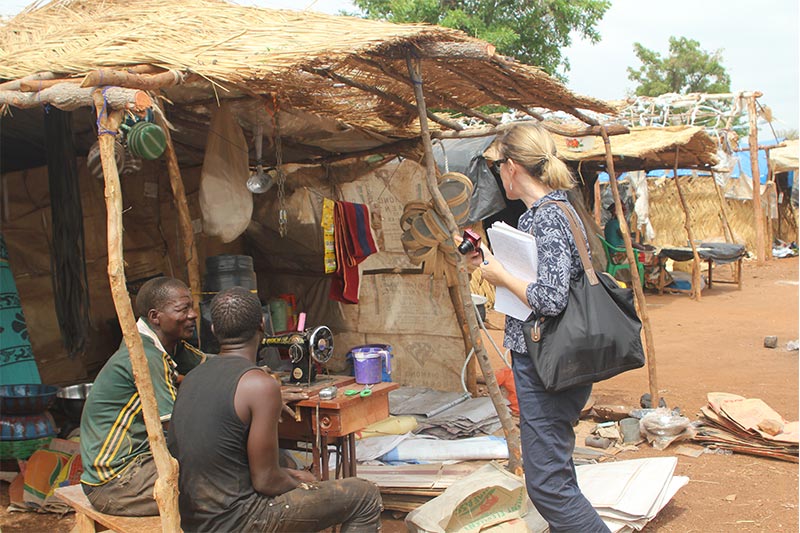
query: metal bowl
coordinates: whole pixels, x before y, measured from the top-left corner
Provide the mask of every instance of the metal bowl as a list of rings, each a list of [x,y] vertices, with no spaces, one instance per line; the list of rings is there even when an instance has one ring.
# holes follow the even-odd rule
[[[6,385],[0,386],[0,412],[6,415],[32,415],[41,413],[48,409],[55,398],[58,388],[57,386],[38,384],[17,384],[13,385]]]
[[[58,403],[64,413],[70,421],[79,424],[85,402],[88,395],[92,388],[92,383],[83,383],[60,388],[57,394]]]

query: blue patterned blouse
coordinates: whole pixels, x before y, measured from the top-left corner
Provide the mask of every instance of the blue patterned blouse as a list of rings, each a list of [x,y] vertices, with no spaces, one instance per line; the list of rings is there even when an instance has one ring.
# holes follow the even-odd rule
[[[567,306],[570,279],[576,279],[583,271],[579,254],[566,216],[556,204],[550,204],[538,209],[541,204],[548,201],[567,201],[566,191],[556,190],[536,201],[531,208],[522,215],[518,222],[518,229],[533,234],[537,244],[538,269],[536,282],[528,285],[527,290],[528,303],[534,312],[541,316],[555,316],[562,312]],[[523,338],[522,321],[506,316],[504,346],[516,352],[526,353],[527,349]],[[575,212],[577,218],[585,237],[585,228]]]

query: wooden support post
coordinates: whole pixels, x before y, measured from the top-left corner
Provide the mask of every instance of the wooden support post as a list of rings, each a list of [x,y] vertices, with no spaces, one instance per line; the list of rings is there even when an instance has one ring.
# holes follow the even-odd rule
[[[758,163],[758,143],[757,122],[756,99],[756,95],[747,96],[748,107],[749,129],[748,143],[750,148],[751,172],[752,177],[754,222],[756,231],[756,250],[757,264],[761,267],[768,258],[765,254],[765,244],[764,211],[761,204],[760,174]]]
[[[99,88],[93,93],[94,104],[99,120],[99,145],[105,184],[105,199],[107,215],[108,271],[112,297],[125,342],[129,352],[135,382],[140,399],[150,447],[152,451],[159,476],[155,483],[154,496],[159,508],[163,532],[180,533],[180,517],[178,507],[178,463],[168,452],[150,374],[142,342],[136,323],[125,281],[123,250],[122,199],[119,177],[114,154],[114,134],[117,132],[125,111],[118,109],[111,110]]]
[[[198,318],[197,331],[200,331],[200,311],[201,285],[199,261],[192,222],[180,169],[169,129],[164,116],[164,109],[162,104],[156,100],[161,112],[156,114],[156,120],[166,134],[166,146],[165,153],[170,183],[178,215],[178,220],[182,238],[184,256],[188,279],[193,301],[193,306]]]
[[[471,301],[470,278],[467,272],[466,261],[463,256],[457,254],[458,291],[461,298],[461,304],[466,322],[461,322],[462,335],[469,340],[475,350],[475,354],[484,377],[490,397],[499,417],[507,442],[509,454],[508,470],[522,476],[521,444],[519,430],[514,422],[500,390],[487,353],[484,347],[477,320]],[[408,70],[412,80],[417,105],[426,164],[426,180],[436,211],[445,222],[450,233],[455,235],[458,231],[456,223],[438,187],[436,176],[436,169],[428,123],[421,76],[418,61],[410,57],[406,58]]]
[[[602,205],[601,190],[600,185],[599,176],[596,175],[594,185],[594,203],[593,208],[595,220],[598,226],[601,226],[602,218]]]
[[[620,228],[626,248],[626,257],[630,266],[631,282],[643,327],[647,360],[650,396],[653,405],[657,405],[660,396],[657,382],[656,357],[651,327],[645,298],[638,272],[628,225],[624,215],[614,167],[614,162],[609,137],[604,128],[601,126],[601,133],[605,146],[606,168],[610,178],[610,184],[614,198],[616,215],[620,223]]]
[[[686,230],[689,243],[693,253],[692,278],[692,289],[691,293],[693,298],[699,301],[701,299],[700,272],[700,259],[697,251],[692,229],[690,212],[687,204],[677,175],[678,165],[679,147],[676,147],[674,169],[673,177],[685,217],[685,221],[684,226]]]
[[[456,317],[459,324],[463,324],[467,323],[467,319],[464,313],[470,306],[464,306],[461,297],[461,293],[457,285],[447,287],[456,313]],[[467,389],[473,397],[477,397],[477,377],[474,365],[467,363],[465,382]],[[466,356],[474,349],[470,337],[467,335],[463,337]],[[457,272],[453,268],[452,273],[452,279],[458,279]]]
[[[712,178],[717,196],[720,203],[720,218],[722,223],[724,236],[725,236],[726,242],[733,243],[734,241],[733,235],[729,223],[726,211],[724,197],[720,187],[712,173]]]

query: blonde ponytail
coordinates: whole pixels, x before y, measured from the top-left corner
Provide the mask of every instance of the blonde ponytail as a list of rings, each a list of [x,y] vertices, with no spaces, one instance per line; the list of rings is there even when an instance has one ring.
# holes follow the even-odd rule
[[[558,157],[555,143],[547,131],[537,124],[529,121],[511,123],[499,137],[499,145],[502,155],[511,159],[525,168],[531,176],[553,189],[568,190],[575,186],[575,180],[566,164]]]

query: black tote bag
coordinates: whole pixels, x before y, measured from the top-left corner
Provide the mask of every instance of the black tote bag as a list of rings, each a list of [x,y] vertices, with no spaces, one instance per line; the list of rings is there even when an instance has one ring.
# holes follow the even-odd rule
[[[578,279],[570,282],[568,304],[563,312],[554,317],[530,317],[522,326],[527,349],[542,382],[549,393],[604,380],[628,370],[643,367],[645,360],[641,339],[641,322],[636,311],[632,289],[622,289],[608,273],[596,273],[591,264],[583,235],[571,210],[561,202],[555,202],[567,216],[581,259],[584,271]]]

